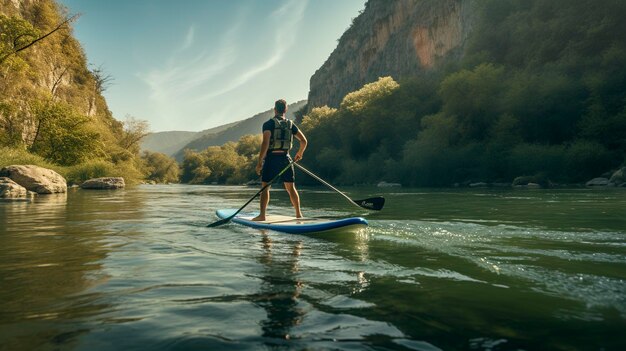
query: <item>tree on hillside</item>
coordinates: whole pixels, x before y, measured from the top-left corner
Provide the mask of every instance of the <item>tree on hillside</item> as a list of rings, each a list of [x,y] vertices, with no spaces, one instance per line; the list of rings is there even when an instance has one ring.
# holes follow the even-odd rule
[[[12,56],[31,47],[41,41],[58,31],[62,29],[69,29],[69,24],[78,18],[79,14],[75,14],[66,18],[51,30],[42,35],[27,21],[18,17],[14,16],[9,17],[5,15],[0,15],[0,29],[3,29],[0,33],[0,66]]]
[[[29,151],[42,156],[48,160],[60,165],[73,165],[103,155],[99,143],[99,136],[89,125],[89,117],[79,114],[70,106],[64,103],[48,101],[34,101],[31,106],[31,112],[37,123],[35,133],[29,145]]]
[[[141,140],[147,135],[149,134],[149,125],[147,121],[138,119],[129,115],[127,115],[125,120],[123,124],[122,134],[119,140],[119,144],[123,149],[127,150],[133,154],[139,153],[140,145]]]

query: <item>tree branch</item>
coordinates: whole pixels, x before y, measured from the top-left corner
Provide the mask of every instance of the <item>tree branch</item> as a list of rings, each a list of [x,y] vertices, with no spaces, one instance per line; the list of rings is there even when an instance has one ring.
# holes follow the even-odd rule
[[[19,48],[17,48],[5,55],[0,58],[0,63],[4,62],[9,56],[16,54],[21,51],[25,50],[42,40],[43,40],[54,33],[61,29],[69,23],[73,21],[78,18],[81,14],[75,14],[67,18],[59,24],[52,30],[46,34],[42,36],[37,38],[24,46]]]

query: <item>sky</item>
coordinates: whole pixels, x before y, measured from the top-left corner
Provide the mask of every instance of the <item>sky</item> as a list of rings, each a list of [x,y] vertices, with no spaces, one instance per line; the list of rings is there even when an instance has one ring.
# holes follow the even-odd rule
[[[244,119],[273,108],[274,101],[283,97],[289,104],[307,98],[310,78],[325,61],[336,46],[339,38],[363,8],[366,0],[180,0],[59,0],[72,14],[81,13],[80,18],[73,24],[74,34],[84,47],[91,70],[100,66],[113,80],[104,95],[115,118],[123,120],[128,116],[148,121],[152,132],[176,130],[197,131]]]

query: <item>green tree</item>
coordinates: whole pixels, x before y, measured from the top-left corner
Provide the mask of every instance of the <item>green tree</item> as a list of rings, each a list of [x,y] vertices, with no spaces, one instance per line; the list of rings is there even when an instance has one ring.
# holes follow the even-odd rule
[[[37,125],[34,137],[29,149],[32,152],[60,165],[73,165],[84,161],[90,158],[101,156],[102,152],[99,141],[99,135],[89,127],[90,118],[78,113],[70,106],[64,103],[36,101],[32,103],[31,111],[36,120]]]
[[[488,64],[481,64],[472,71],[464,70],[451,74],[442,81],[440,91],[443,102],[443,110],[446,114],[457,117],[462,138],[468,140],[482,140],[486,138],[489,128],[495,121],[500,111],[500,94],[505,88],[503,84],[504,68]]]
[[[177,183],[179,180],[179,167],[175,159],[162,153],[145,151],[143,152],[142,157],[146,165],[146,170],[148,174],[148,179],[152,180],[159,183]]]
[[[353,113],[357,113],[361,111],[377,99],[387,96],[399,87],[399,85],[391,76],[378,78],[378,81],[372,83],[366,84],[360,89],[345,96],[340,105],[340,109],[343,109]]]

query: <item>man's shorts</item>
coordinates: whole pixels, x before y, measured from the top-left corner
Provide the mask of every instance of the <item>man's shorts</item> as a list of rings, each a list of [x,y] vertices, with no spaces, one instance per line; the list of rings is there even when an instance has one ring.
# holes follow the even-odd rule
[[[291,159],[288,153],[273,153],[269,152],[266,156],[264,160],[262,171],[261,181],[268,183],[278,174],[290,163]],[[295,178],[294,175],[293,164],[281,175],[280,179],[284,182],[294,182]]]

